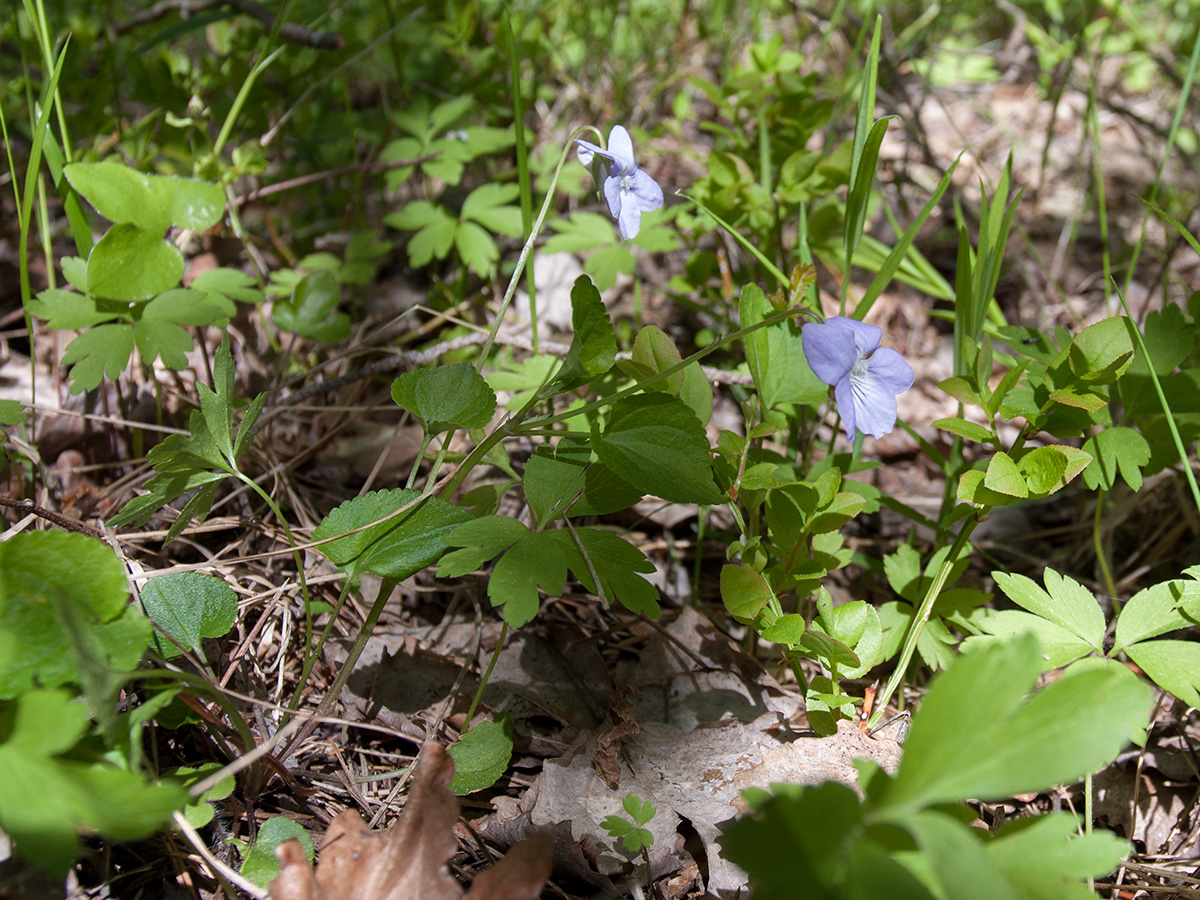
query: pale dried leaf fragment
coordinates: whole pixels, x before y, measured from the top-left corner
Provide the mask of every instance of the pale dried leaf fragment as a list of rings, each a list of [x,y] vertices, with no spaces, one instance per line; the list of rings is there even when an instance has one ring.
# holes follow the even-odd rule
[[[453,761],[442,746],[426,742],[422,749],[415,778],[402,814],[386,831],[370,831],[356,812],[347,809],[333,820],[323,840],[315,876],[297,842],[289,841],[277,848],[282,870],[270,887],[274,900],[462,900],[465,893],[448,871],[447,864],[458,848],[453,829],[459,814],[458,800],[448,788],[454,773]],[[478,877],[468,900],[536,900],[552,866],[552,850],[545,838],[533,838],[512,850],[497,866]]]

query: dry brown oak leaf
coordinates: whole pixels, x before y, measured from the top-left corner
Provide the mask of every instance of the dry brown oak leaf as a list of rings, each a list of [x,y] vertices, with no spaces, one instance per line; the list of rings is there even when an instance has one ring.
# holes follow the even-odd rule
[[[412,789],[399,819],[387,830],[371,831],[354,811],[346,809],[333,820],[323,839],[315,873],[298,841],[286,841],[275,850],[281,864],[280,875],[269,884],[273,900],[462,900],[465,893],[449,872],[446,864],[458,849],[453,827],[459,816],[459,802],[448,787],[454,775],[454,762],[442,746],[428,742],[422,748]],[[554,851],[547,835],[536,835],[512,848],[499,862],[476,877],[465,900],[537,900],[552,869]]]

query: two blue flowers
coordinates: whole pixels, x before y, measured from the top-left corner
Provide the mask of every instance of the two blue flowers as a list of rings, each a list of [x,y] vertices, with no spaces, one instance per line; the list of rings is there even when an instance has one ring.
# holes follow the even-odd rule
[[[803,348],[810,367],[820,380],[834,387],[835,399],[845,427],[848,440],[853,441],[858,430],[879,438],[893,430],[898,415],[896,395],[910,387],[914,379],[913,370],[897,351],[880,347],[882,329],[847,317],[834,316],[821,323],[808,323],[802,329]],[[623,126],[616,125],[610,130],[607,149],[576,138],[578,160],[589,169],[597,155],[609,161],[609,170],[602,183],[602,190],[623,239],[630,240],[639,233],[642,213],[661,208],[664,201],[663,192],[650,176],[637,166],[629,133]]]

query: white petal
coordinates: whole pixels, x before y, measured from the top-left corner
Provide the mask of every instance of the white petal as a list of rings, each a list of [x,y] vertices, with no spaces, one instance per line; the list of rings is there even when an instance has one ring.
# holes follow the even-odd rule
[[[611,175],[606,177],[603,182],[603,191],[613,217],[620,220],[620,216],[623,209],[627,204],[624,203],[624,197],[620,187],[620,176],[615,176]]]
[[[887,383],[868,372],[863,376],[853,380],[851,386],[855,419],[858,429],[878,439],[894,429],[897,416],[897,405],[895,393]],[[845,417],[845,411],[839,405],[839,409]]]
[[[664,200],[662,189],[648,174],[638,168],[634,173],[630,186],[626,189],[627,199],[632,199],[642,212],[656,210],[662,207]]]
[[[609,135],[607,156],[616,163],[621,174],[632,174],[636,169],[631,138],[628,132],[623,126],[614,125]]]
[[[890,348],[882,348],[874,352],[868,360],[868,369],[870,376],[885,386],[895,394],[899,393],[911,387],[914,380],[914,373],[911,367],[898,352]]]

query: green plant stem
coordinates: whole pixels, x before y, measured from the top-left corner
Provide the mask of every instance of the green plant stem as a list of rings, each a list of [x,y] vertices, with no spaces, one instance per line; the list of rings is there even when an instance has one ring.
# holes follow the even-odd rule
[[[679,191],[679,195],[690,201],[699,209],[711,218],[760,262],[763,266],[776,280],[782,289],[787,290],[790,286],[790,281],[769,259],[759,248],[755,246],[745,237],[699,201],[685,192]]]
[[[1161,407],[1164,411],[1166,424],[1169,429],[1198,513],[1200,513],[1200,488],[1197,484],[1187,451],[1184,445],[1176,422],[1154,367],[1151,363],[1147,369]],[[1139,328],[1133,326],[1132,331],[1139,350],[1146,360],[1152,360]],[[1124,291],[1118,290],[1118,296],[1125,314],[1132,322],[1132,316],[1124,296]],[[1200,47],[1200,38],[1198,38],[1198,47]]]
[[[1104,581],[1107,594],[1113,599],[1114,609],[1114,615],[1119,614],[1120,608],[1120,603],[1116,596],[1117,591],[1110,567],[1103,544],[1102,531],[1103,512],[1108,491],[1101,489],[1097,494],[1092,530],[1094,548]]]
[[[575,139],[586,131],[592,131],[597,137],[599,144],[603,147],[603,136],[592,126],[580,126],[572,135],[562,152],[541,208],[520,254],[501,303],[476,362],[476,370],[480,372],[487,359],[504,316],[513,297],[527,261],[532,253],[535,242],[550,208],[561,172]]]
[[[280,760],[286,762],[296,748],[315,728],[320,718],[326,715],[336,701],[347,682],[376,625],[384,607],[398,584],[395,580],[385,578],[381,581],[379,593],[342,665],[317,709],[280,755]]]
[[[257,493],[268,506],[281,526],[292,551],[305,609],[305,662],[307,665],[312,649],[312,623],[311,600],[302,559],[294,535],[280,509],[268,493],[255,481],[234,468],[231,473]]]
[[[876,708],[868,723],[868,730],[875,727],[883,717],[886,706],[904,678],[920,637],[931,614],[934,603],[945,585],[951,571],[968,542],[971,533],[989,508],[985,507],[976,516],[964,522],[949,553],[944,560],[915,613],[904,642],[897,665],[883,690],[876,698]]]
[[[518,173],[519,197],[523,229],[527,239],[532,233],[532,200],[531,181],[528,164],[528,153],[525,136],[520,79],[520,60],[509,9],[505,8],[501,15],[501,26],[508,42],[508,48],[517,169]],[[526,285],[530,306],[530,319],[532,335],[532,351],[535,356],[539,354],[539,346],[536,289],[532,263],[530,263]]]
[[[499,656],[505,645],[509,626],[507,621],[502,621],[502,626],[498,642],[493,652],[487,668],[484,672],[466,715],[462,732],[468,731],[475,712],[481,700],[482,695],[497,662]]]
[[[302,664],[302,670],[298,680],[298,684],[306,684],[311,673],[344,605],[349,592],[349,580],[344,578],[338,597],[328,621],[317,639],[317,643],[312,653],[307,654]],[[292,699],[289,703],[289,709],[293,711],[297,709],[302,698],[302,692],[298,691],[293,694]]]

